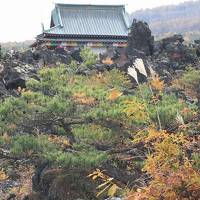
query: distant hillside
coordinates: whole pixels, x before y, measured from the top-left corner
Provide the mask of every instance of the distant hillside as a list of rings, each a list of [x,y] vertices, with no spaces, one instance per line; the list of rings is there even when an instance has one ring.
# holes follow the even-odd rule
[[[27,41],[19,42],[11,42],[1,43],[2,49],[3,52],[11,50],[11,49],[19,51],[23,51],[28,49],[30,45],[35,41],[32,40],[25,40]]]
[[[200,37],[200,0],[196,0],[198,1],[191,1],[179,4],[180,5],[174,5],[158,7],[159,8],[140,10],[135,12],[131,14],[131,17],[134,18],[148,22],[153,33],[155,35],[158,37],[167,36],[174,33],[180,33],[192,38],[193,39]]]

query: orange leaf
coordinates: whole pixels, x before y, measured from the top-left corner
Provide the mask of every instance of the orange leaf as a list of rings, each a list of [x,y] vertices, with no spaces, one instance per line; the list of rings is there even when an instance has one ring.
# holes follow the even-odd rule
[[[155,77],[153,80],[152,79],[150,83],[153,88],[154,89],[160,91],[162,91],[164,87],[164,81],[161,81],[159,77]]]
[[[112,59],[108,57],[106,59],[102,60],[102,63],[108,65],[112,65],[113,63]]]
[[[115,100],[121,96],[122,96],[123,93],[122,93],[116,89],[113,89],[108,97],[108,100],[112,100],[111,101]]]
[[[7,179],[8,177],[3,170],[0,170],[0,181],[3,181]]]

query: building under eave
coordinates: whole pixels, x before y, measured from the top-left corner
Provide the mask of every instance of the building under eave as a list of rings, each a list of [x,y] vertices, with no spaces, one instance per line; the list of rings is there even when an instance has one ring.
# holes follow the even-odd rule
[[[66,4],[55,4],[55,7],[51,15],[51,19],[50,28],[47,30],[43,30],[43,33],[37,36],[35,45],[40,47],[57,48],[64,48],[73,49],[86,46],[90,47],[94,50],[98,52],[102,52],[109,47],[127,47],[127,41],[130,24],[128,16],[125,11],[125,7],[122,5],[88,5]]]

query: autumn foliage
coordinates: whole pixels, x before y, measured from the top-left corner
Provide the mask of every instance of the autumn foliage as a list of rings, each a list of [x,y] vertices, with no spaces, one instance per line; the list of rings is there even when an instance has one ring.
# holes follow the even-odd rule
[[[191,161],[187,157],[185,151],[187,147],[188,141],[183,135],[179,135],[169,134],[165,132],[161,132],[149,130],[149,133],[147,137],[144,141],[149,148],[152,149],[151,144],[154,143],[153,151],[149,156],[148,154],[143,170],[149,174],[152,180],[150,182],[147,187],[141,188],[134,192],[129,193],[127,200],[145,200],[149,199],[156,200],[163,199],[170,200],[174,199],[181,200],[197,199],[200,195],[200,175],[199,171],[194,169]]]
[[[139,69],[142,74],[146,76],[144,64],[139,59],[136,71],[132,67],[132,73],[127,74],[117,69],[96,73],[91,70],[91,74],[85,75],[75,73],[78,63],[52,68],[42,68],[39,72],[39,80],[32,79],[28,81],[26,90],[18,87],[19,97],[8,97],[1,101],[0,108],[0,147],[8,158],[16,160],[27,159],[33,163],[37,160],[45,161],[50,169],[63,171],[62,178],[67,176],[67,180],[72,180],[72,188],[92,188],[89,195],[84,193],[88,200],[102,199],[117,196],[130,200],[198,200],[200,193],[200,180],[199,135],[200,127],[198,106],[181,99],[172,92],[166,92],[166,85],[160,76],[146,77],[148,82],[140,83],[136,76]],[[90,69],[97,61],[97,57],[87,49],[82,52],[83,62],[80,67]],[[187,87],[191,88],[192,83],[198,84],[198,77],[191,78],[196,73],[189,71],[180,81],[190,78],[187,83]],[[30,181],[26,182],[24,177],[24,188],[12,188],[15,193],[29,192]],[[0,170],[0,182],[9,179],[6,168]],[[112,64],[112,60],[108,58],[102,62],[108,65]],[[64,195],[70,196],[64,188],[69,186],[62,185]],[[137,82],[132,83],[131,78],[135,78]],[[32,175],[33,169],[26,174]],[[80,183],[79,178],[85,180]]]

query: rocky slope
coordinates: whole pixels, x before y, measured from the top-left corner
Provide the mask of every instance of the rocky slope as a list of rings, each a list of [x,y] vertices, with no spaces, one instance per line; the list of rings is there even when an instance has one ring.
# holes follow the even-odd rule
[[[200,70],[200,64],[199,60],[200,52],[200,42],[196,40],[196,43],[189,46],[185,45],[182,35],[177,35],[155,42],[148,25],[139,21],[134,21],[129,38],[129,45],[126,51],[126,58],[120,56],[118,49],[109,54],[112,59],[113,63],[106,63],[100,62],[92,66],[89,70],[80,68],[82,61],[78,52],[67,52],[59,50],[54,51],[46,50],[38,50],[34,52],[28,51],[21,53],[16,52],[12,55],[6,55],[0,62],[0,98],[3,102],[7,96],[20,96],[21,90],[26,87],[27,80],[31,79],[40,80],[37,71],[43,67],[51,67],[62,64],[69,65],[74,58],[78,64],[76,70],[76,74],[90,75],[92,73],[102,72],[116,68],[126,72],[128,67],[133,64],[135,58],[141,58],[144,60],[148,73],[149,65],[151,65],[152,69],[157,72],[166,85],[170,86],[173,80],[181,75],[189,65]],[[89,195],[90,199],[95,199],[96,185],[86,178],[89,173],[87,169],[74,169],[66,170],[62,168],[55,168],[49,165],[49,162],[39,159],[32,160],[27,158],[9,157],[9,153],[4,149],[0,149],[1,168],[7,165],[12,166],[9,176],[8,182],[0,182],[0,194],[5,195],[8,200],[14,200],[18,191],[13,191],[9,194],[5,194],[10,187],[17,187],[21,185],[26,185],[26,195],[22,195],[25,200],[63,200],[67,199],[74,200],[81,198],[86,199]],[[120,160],[120,167],[114,165],[110,161],[101,165],[102,170],[106,170],[107,174],[117,180],[123,185],[132,184],[140,178],[142,172],[139,167],[132,174],[126,170],[126,165],[132,157],[143,156],[144,150],[140,145],[136,146],[132,145],[126,146],[122,141],[119,145],[120,148],[116,147],[112,147],[100,144],[95,144],[97,149],[109,151],[115,158]],[[200,95],[197,100],[180,90],[174,91],[170,88],[166,92],[173,92],[177,95],[181,95],[186,101],[200,105]],[[146,82],[146,77],[139,73],[139,82]],[[32,175],[32,182],[24,183],[24,173],[29,179]],[[74,150],[70,147],[66,148],[64,145],[63,149],[69,152]],[[115,127],[122,132],[120,124],[114,124]],[[34,124],[27,130],[30,131],[34,128]],[[30,119],[27,123],[31,121],[35,122],[37,119]],[[47,133],[52,127],[49,124]],[[133,85],[136,85],[133,79],[132,81]],[[68,128],[67,132],[72,132]],[[145,180],[149,177],[143,177]]]

